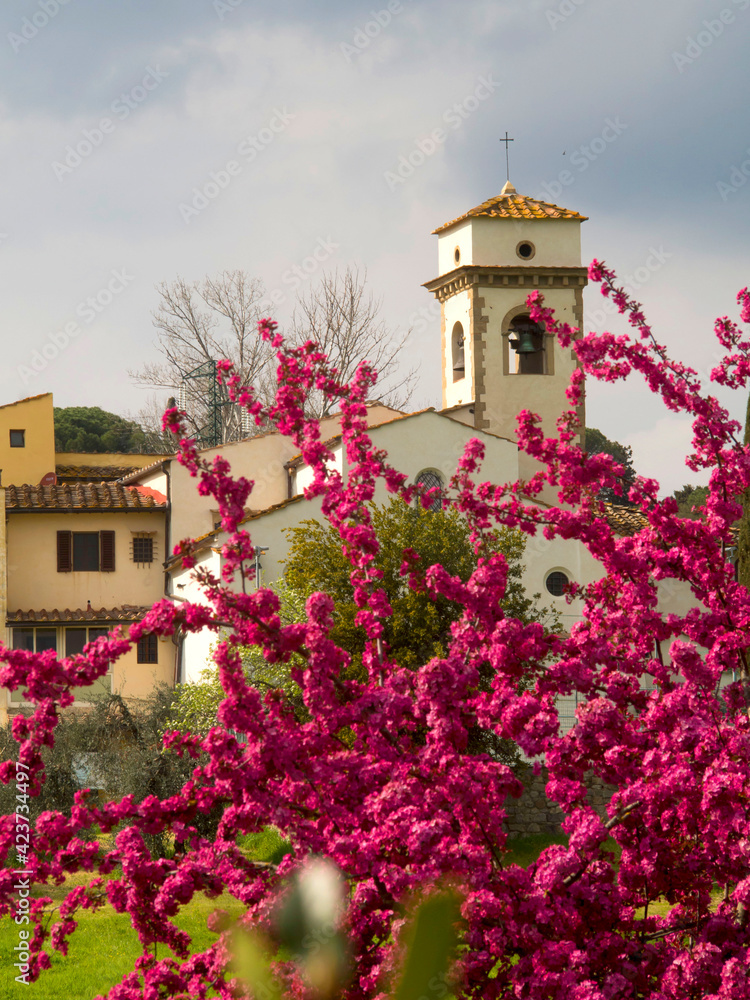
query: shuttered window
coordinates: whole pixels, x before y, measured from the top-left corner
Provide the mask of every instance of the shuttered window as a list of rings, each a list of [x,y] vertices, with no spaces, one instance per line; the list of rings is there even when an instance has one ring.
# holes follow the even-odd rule
[[[102,572],[113,572],[115,568],[115,531],[100,531],[100,546],[101,558],[100,567]]]
[[[72,572],[72,532],[68,531],[57,531],[57,572]]]
[[[115,568],[115,532],[110,530],[98,532],[81,532],[57,531],[57,572],[113,572]]]

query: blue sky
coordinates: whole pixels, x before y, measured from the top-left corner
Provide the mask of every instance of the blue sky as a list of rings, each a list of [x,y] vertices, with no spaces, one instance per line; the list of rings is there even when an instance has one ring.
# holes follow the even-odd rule
[[[596,256],[634,279],[656,329],[677,356],[705,372],[713,363],[712,319],[736,311],[735,294],[750,281],[750,124],[747,100],[750,0],[684,0],[678,5],[632,0],[527,0],[516,2],[391,0],[390,4],[263,2],[248,0],[15,0],[0,12],[0,138],[4,179],[0,204],[0,318],[3,339],[2,402],[52,389],[57,405],[93,405],[136,415],[148,393],[133,384],[127,372],[157,358],[151,312],[157,305],[156,283],[241,268],[285,294],[277,314],[284,323],[294,301],[281,277],[323,243],[328,246],[326,267],[360,264],[393,327],[407,328],[431,298],[420,285],[436,275],[436,226],[499,192],[506,176],[501,134],[511,132],[511,177],[518,191],[556,201],[591,217],[583,228],[585,262]],[[590,386],[588,422],[633,447],[638,467],[674,488],[692,477],[678,462],[689,430],[634,383],[618,388]],[[415,404],[439,404],[438,323],[417,325],[408,354],[422,366]],[[401,157],[448,121],[447,138],[403,184],[387,183]],[[217,198],[186,220],[180,207],[232,160],[240,165]],[[41,371],[29,374],[31,359],[73,322],[78,330]],[[603,300],[590,289],[586,306],[590,325],[619,325],[599,312]],[[65,164],[66,149],[90,141],[90,154]],[[601,141],[609,119],[619,124],[614,140]],[[92,312],[84,305],[91,296],[107,303]],[[732,410],[741,418],[745,400],[733,400]]]

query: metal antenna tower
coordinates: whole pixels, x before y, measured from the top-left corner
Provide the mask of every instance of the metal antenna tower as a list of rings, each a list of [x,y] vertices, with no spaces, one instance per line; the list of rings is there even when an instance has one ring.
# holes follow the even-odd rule
[[[217,364],[214,359],[210,359],[183,376],[183,384],[180,389],[180,399],[182,403],[184,390],[185,402],[187,395],[185,383],[188,379],[208,381],[207,390],[204,395],[205,404],[208,412],[208,419],[206,424],[198,430],[197,437],[199,443],[204,447],[214,447],[223,443],[222,422],[222,407],[228,404],[220,401],[219,387],[217,379]]]

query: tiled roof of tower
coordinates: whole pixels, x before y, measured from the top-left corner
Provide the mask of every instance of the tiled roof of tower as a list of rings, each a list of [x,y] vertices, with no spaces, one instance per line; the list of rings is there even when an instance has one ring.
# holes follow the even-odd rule
[[[159,501],[135,487],[129,488],[117,483],[83,483],[48,486],[23,485],[6,487],[6,509],[13,511],[46,511],[61,510],[70,511],[79,510],[100,511],[133,510],[164,510],[168,504]]]
[[[68,623],[83,622],[129,622],[141,619],[151,609],[147,606],[138,606],[124,605],[113,609],[61,609],[54,608],[49,610],[45,609],[24,611],[20,609],[7,614],[7,624],[13,624],[43,622],[64,622]]]
[[[432,232],[438,234],[469,218],[482,216],[486,217],[529,220],[563,219],[584,221],[588,218],[577,212],[523,195],[518,194],[513,186],[508,183],[503,189],[503,193],[488,200],[458,217],[442,225]]]

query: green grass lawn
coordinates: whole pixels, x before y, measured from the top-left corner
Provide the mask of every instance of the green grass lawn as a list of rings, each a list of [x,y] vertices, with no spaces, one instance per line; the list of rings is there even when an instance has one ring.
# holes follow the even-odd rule
[[[50,950],[52,968],[44,971],[38,981],[28,986],[13,980],[19,970],[13,968],[13,949],[19,943],[18,927],[7,917],[0,920],[0,960],[2,964],[2,977],[0,981],[0,997],[5,1000],[90,1000],[99,993],[104,994],[134,968],[135,960],[142,952],[128,915],[116,913],[108,904],[97,912],[79,911],[76,916],[79,926],[70,938],[67,957]],[[239,918],[243,910],[243,906],[227,894],[215,899],[197,897],[183,909],[175,920],[176,925],[191,935],[193,952],[202,951],[217,940],[217,935],[207,929],[207,917],[218,907]],[[240,838],[240,847],[254,860],[278,862],[288,848],[279,834],[274,829]],[[68,878],[63,886],[37,886],[34,895],[51,897],[55,908],[75,885],[87,884],[91,876],[79,873]],[[166,957],[169,950],[162,945],[156,957]]]
[[[0,993],[5,1000],[14,1000],[22,998],[37,1000],[90,1000],[99,993],[105,993],[133,969],[135,960],[142,951],[127,915],[116,914],[108,904],[97,913],[83,912],[77,915],[79,927],[70,938],[68,956],[51,951],[52,968],[43,972],[39,980],[29,986],[14,982],[10,972],[13,959],[9,957],[18,941],[18,929],[7,917],[0,922],[0,952],[3,964],[3,985]],[[206,921],[209,914],[219,906],[237,916],[241,914],[243,907],[229,896],[212,900],[199,898],[183,909],[175,923],[191,935],[193,951],[202,951],[216,940],[217,935],[208,931]],[[165,958],[168,949],[163,945]]]

